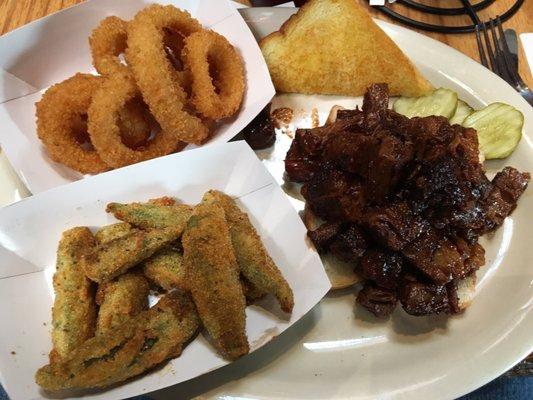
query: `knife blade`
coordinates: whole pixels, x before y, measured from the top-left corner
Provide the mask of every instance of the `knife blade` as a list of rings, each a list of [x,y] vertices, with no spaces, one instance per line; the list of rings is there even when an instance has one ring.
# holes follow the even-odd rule
[[[515,30],[511,29],[506,29],[504,32],[504,37],[500,37],[500,45],[502,49],[504,45],[501,41],[505,40],[511,56],[510,58],[512,63],[511,68],[517,72],[518,72],[518,50],[517,35]]]

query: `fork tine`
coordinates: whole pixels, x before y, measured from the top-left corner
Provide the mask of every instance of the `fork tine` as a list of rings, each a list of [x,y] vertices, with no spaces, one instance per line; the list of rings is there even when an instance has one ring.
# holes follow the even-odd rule
[[[483,33],[488,54],[488,57],[490,61],[490,69],[494,72],[499,75],[498,67],[492,50],[490,41],[487,30],[486,23],[482,23],[481,26]]]
[[[496,18],[496,26],[498,30],[499,36],[499,40],[498,40],[501,44],[504,64],[512,80],[518,84],[525,87],[526,85],[521,78],[517,71],[517,65],[516,69],[513,62],[511,59],[511,53],[507,44],[502,26],[501,20],[499,14]]]
[[[479,25],[476,25],[475,28],[476,39],[478,47],[480,58],[481,64],[487,68],[490,68],[487,59],[483,45],[481,39]]]
[[[491,34],[495,55],[495,59],[498,70],[498,74],[506,81],[514,86],[515,82],[511,77],[509,72],[504,62],[504,58],[498,39],[496,35],[496,31],[494,21],[493,19],[489,19],[489,26]]]

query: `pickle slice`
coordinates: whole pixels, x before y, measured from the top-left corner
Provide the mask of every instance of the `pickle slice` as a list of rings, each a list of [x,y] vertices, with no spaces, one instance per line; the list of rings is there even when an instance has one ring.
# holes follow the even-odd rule
[[[451,90],[443,88],[440,88],[425,96],[413,98],[411,97],[401,97],[397,99],[393,106],[393,110],[410,118],[414,117],[439,116],[443,116],[450,119],[454,114],[456,110],[458,101],[457,95],[458,94]]]
[[[480,110],[474,112],[465,119],[462,124],[465,127],[469,127],[477,130],[480,150],[484,155],[486,159],[493,159],[504,158],[508,156],[513,152],[521,138],[524,118],[521,112],[509,105],[501,103],[493,103]]]
[[[471,107],[465,102],[461,100],[458,100],[456,109],[454,115],[450,118],[449,122],[451,125],[456,124],[462,124],[465,119],[471,114],[474,112],[474,109]]]

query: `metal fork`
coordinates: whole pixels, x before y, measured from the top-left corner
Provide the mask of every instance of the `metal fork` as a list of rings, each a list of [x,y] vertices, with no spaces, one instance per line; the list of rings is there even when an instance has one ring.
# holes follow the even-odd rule
[[[492,19],[487,23],[480,23],[476,25],[475,30],[481,63],[498,75],[514,88],[532,107],[533,105],[533,93],[529,87],[523,81],[518,72],[518,66],[514,64],[512,57],[505,39],[500,17],[498,15],[496,19]],[[483,44],[482,36],[484,40]]]

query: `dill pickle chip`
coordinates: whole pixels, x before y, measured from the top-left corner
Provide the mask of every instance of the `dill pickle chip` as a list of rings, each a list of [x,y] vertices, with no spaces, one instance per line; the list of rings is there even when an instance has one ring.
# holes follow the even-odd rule
[[[477,129],[480,150],[484,155],[486,159],[496,159],[505,158],[511,154],[518,144],[521,138],[524,118],[521,112],[509,105],[501,103],[493,103],[480,110],[474,112],[463,121],[462,126]]]
[[[443,88],[440,88],[427,95],[420,97],[401,97],[394,102],[393,110],[410,118],[414,117],[439,116],[443,116],[450,119],[454,114],[456,110],[458,102],[457,93],[451,90]]]
[[[456,124],[462,124],[465,119],[471,114],[474,112],[474,109],[471,107],[465,102],[461,100],[458,100],[456,109],[454,115],[450,118],[449,122],[451,125]]]

